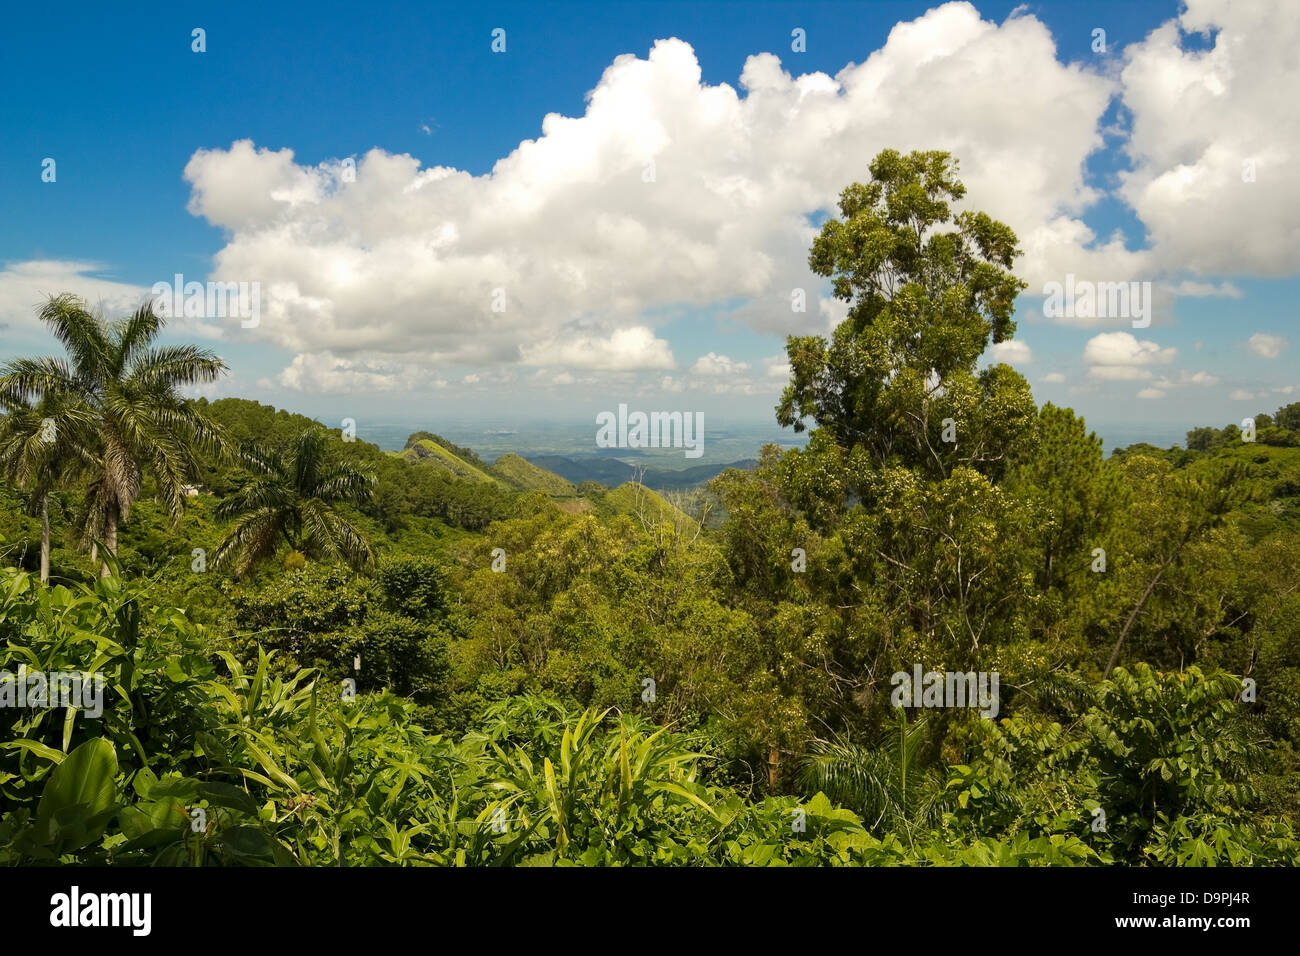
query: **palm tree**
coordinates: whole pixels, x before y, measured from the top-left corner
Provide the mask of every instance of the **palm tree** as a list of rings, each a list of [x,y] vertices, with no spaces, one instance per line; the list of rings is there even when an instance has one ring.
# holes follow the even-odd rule
[[[281,542],[310,558],[333,557],[356,569],[374,567],[373,551],[361,531],[333,507],[336,503],[362,504],[369,499],[376,477],[345,462],[332,461],[327,454],[328,434],[322,429],[308,429],[295,436],[280,453],[252,446],[242,452],[246,464],[257,476],[220,502],[215,513],[220,520],[234,519],[234,524],[216,550],[213,562],[216,567],[234,561],[236,575],[241,576],[261,561],[273,556]]]
[[[0,368],[0,402],[7,406],[53,402],[71,421],[89,423],[87,436],[95,454],[86,496],[85,540],[102,540],[106,553],[116,555],[119,526],[128,519],[147,470],[176,522],[184,510],[185,487],[200,466],[200,454],[216,455],[224,446],[222,430],[179,393],[180,387],[213,382],[227,369],[224,361],[210,352],[191,345],[158,346],[153,344],[166,322],[147,304],[116,323],[90,312],[82,299],[66,294],[50,298],[38,314],[65,348],[68,358],[17,359]],[[111,572],[106,561],[100,571],[105,577]]]
[[[26,492],[28,512],[41,519],[40,581],[47,585],[49,578],[50,544],[49,499],[55,489],[74,473],[92,467],[96,458],[85,440],[90,423],[72,402],[61,404],[52,396],[45,398],[38,407],[22,400],[0,399],[0,407],[6,413],[0,423],[0,470],[12,484]]]
[[[939,814],[938,800],[945,781],[944,776],[933,766],[924,766],[921,755],[928,733],[925,718],[908,723],[900,708],[898,712],[896,733],[884,735],[875,747],[862,746],[845,738],[814,741],[803,763],[803,781],[809,792],[822,791],[833,801],[853,809],[863,817],[869,829],[881,827],[908,830],[915,826],[933,823]]]

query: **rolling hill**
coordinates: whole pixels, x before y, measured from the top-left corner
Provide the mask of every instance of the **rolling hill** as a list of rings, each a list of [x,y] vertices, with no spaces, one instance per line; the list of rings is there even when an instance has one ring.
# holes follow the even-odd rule
[[[410,444],[405,451],[391,453],[411,463],[426,467],[436,467],[444,469],[455,476],[466,480],[506,484],[502,479],[488,473],[458,456],[432,439],[418,439]]]
[[[575,498],[577,494],[576,486],[570,481],[552,472],[538,466],[513,453],[507,453],[497,458],[492,467],[495,474],[512,486],[523,491],[542,490],[554,498],[564,499]]]
[[[696,524],[695,520],[683,512],[657,492],[636,482],[626,482],[604,494],[603,499],[605,506],[616,513],[628,515],[652,521],[663,521],[672,524],[680,530],[692,527]]]

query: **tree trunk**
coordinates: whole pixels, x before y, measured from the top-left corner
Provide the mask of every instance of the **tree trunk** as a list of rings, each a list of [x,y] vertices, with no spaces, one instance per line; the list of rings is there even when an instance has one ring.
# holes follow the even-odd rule
[[[105,518],[104,545],[105,556],[110,555],[116,557],[118,530],[118,515],[116,507],[110,505]],[[101,567],[101,577],[109,577],[112,573],[106,560]]]
[[[769,747],[768,766],[769,789],[771,793],[776,794],[779,775],[780,757],[780,753],[776,746]]]
[[[49,580],[50,540],[50,529],[48,509],[48,493],[41,497],[41,542],[40,565],[40,578],[42,585],[47,585]]]
[[[1107,680],[1111,674],[1118,661],[1121,648],[1129,632],[1136,621],[1144,606],[1162,577],[1172,560],[1170,557],[1159,570],[1150,582],[1129,616],[1115,644],[1102,677],[1103,680]]]

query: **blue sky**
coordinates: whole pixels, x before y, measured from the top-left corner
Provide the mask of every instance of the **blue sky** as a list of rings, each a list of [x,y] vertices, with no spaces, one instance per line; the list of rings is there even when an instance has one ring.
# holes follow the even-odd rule
[[[1206,2],[1050,4],[752,3],[384,5],[174,4],[120,11],[89,4],[9,8],[0,41],[0,209],[0,359],[52,348],[31,317],[41,292],[75,291],[119,309],[179,272],[188,280],[259,281],[267,305],[257,329],[229,321],[173,322],[175,338],[202,338],[229,361],[234,374],[212,394],[239,394],[319,416],[437,424],[438,417],[584,417],[619,404],[702,410],[712,419],[766,419],[780,390],[784,334],[827,331],[837,316],[824,283],[806,273],[806,239],[835,196],[882,147],[951,149],[960,157],[972,204],[1012,223],[1026,249],[1018,347],[999,354],[1027,375],[1039,399],[1075,406],[1097,426],[1221,424],[1295,399],[1296,187],[1282,174],[1300,142],[1279,90],[1297,88],[1295,8]],[[1152,281],[1157,297],[1152,326],[1045,318],[1042,285],[1069,272],[1101,281]],[[512,306],[497,320],[486,304],[485,291],[501,287]],[[808,289],[808,314],[781,308],[795,285]],[[491,51],[493,29],[506,30],[506,52]],[[805,30],[806,51],[792,51],[792,29]],[[205,30],[205,52],[192,51],[192,29]],[[56,160],[55,182],[41,181],[46,157]],[[1257,163],[1256,181],[1241,182],[1245,159]],[[352,158],[355,182],[339,171]]]

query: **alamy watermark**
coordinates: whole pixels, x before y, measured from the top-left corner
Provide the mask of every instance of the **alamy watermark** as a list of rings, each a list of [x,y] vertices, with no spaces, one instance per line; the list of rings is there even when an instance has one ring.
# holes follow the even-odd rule
[[[242,328],[256,328],[260,323],[260,283],[256,281],[248,282],[185,282],[182,274],[175,274],[172,283],[161,281],[154,284],[151,291],[155,310],[160,316],[175,318],[182,317],[208,319],[240,318]]]
[[[1151,322],[1152,283],[1148,281],[1116,282],[1094,282],[1076,279],[1073,273],[1067,273],[1064,284],[1052,281],[1043,285],[1043,312],[1047,318],[1086,319],[1125,318],[1132,319],[1132,328],[1148,328]]]
[[[82,892],[78,885],[72,885],[69,892],[53,894],[50,899],[51,911],[49,919],[50,926],[58,928],[97,927],[129,927],[135,937],[148,936],[151,931],[151,893],[145,892],[108,893]]]
[[[619,404],[617,413],[602,410],[596,417],[597,430],[596,445],[601,448],[685,448],[684,457],[692,459],[701,457],[703,453],[703,413],[677,412],[628,412],[627,404]]]
[[[980,717],[996,718],[999,708],[999,672],[924,672],[919,662],[910,674],[904,671],[895,672],[890,680],[894,688],[891,697],[892,707],[923,708],[939,708],[980,707]]]
[[[23,664],[16,674],[8,671],[0,671],[0,707],[42,707],[55,708],[76,707],[82,709],[88,718],[98,718],[103,714],[105,680],[102,674],[77,671],[28,671]]]

